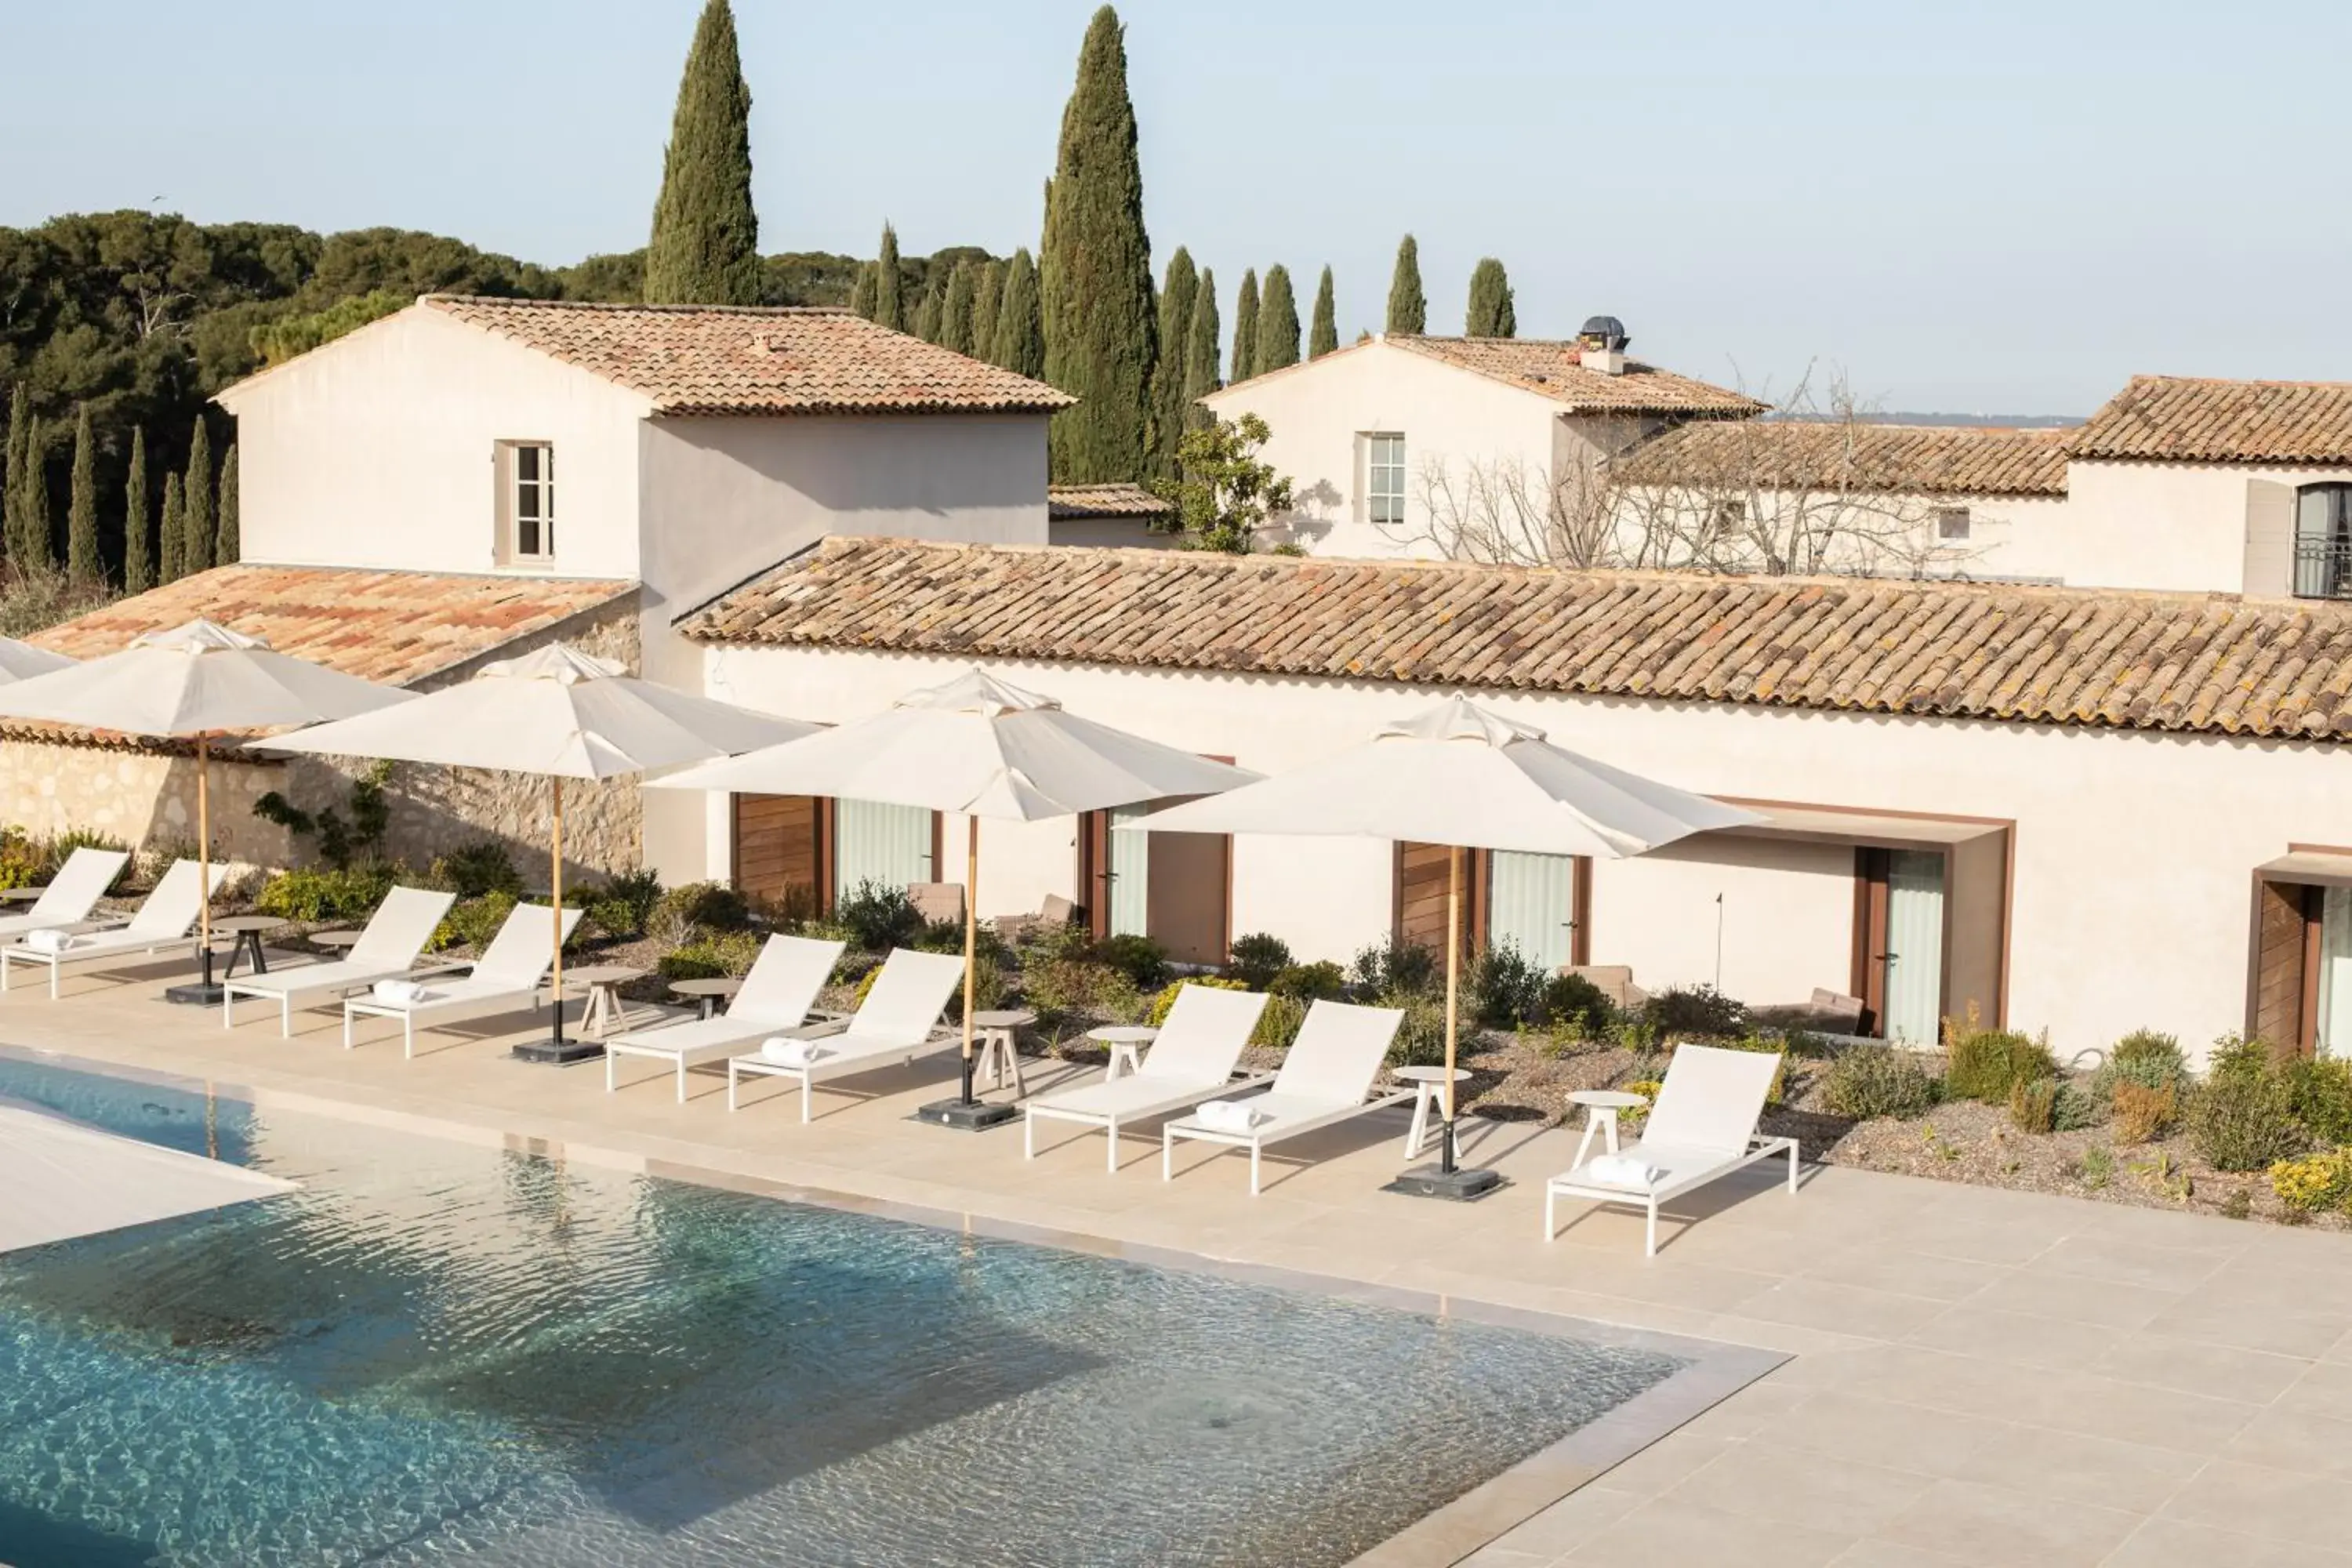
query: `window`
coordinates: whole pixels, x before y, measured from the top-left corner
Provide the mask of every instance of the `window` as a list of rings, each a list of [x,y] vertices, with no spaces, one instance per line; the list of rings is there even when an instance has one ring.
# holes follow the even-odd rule
[[[2325,483],[2303,487],[2296,494],[2294,592],[2298,597],[2352,598],[2352,483]]]
[[[1937,539],[1941,542],[1966,542],[1971,537],[1971,520],[1969,509],[1964,506],[1937,507],[1934,516]]]
[[[1365,437],[1367,458],[1366,491],[1369,521],[1375,524],[1402,524],[1405,520],[1405,438],[1400,434],[1377,434]]]
[[[500,555],[512,563],[545,563],[554,556],[554,485],[552,447],[551,444],[530,442],[501,442],[499,453],[500,496]]]

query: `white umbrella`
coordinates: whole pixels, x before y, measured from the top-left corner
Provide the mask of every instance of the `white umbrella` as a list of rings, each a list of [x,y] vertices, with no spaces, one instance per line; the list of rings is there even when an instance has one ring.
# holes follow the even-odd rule
[[[767,750],[685,770],[655,783],[656,787],[833,796],[965,814],[968,818],[962,1095],[935,1119],[980,1127],[1010,1114],[1010,1107],[979,1107],[972,1097],[972,1006],[980,818],[1034,821],[1176,795],[1212,794],[1255,780],[1259,775],[1068,713],[1056,702],[974,669],[943,685],[909,693],[882,712]]]
[[[1512,721],[1456,696],[1421,714],[1380,727],[1368,742],[1322,762],[1227,794],[1150,815],[1133,826],[1159,831],[1363,837],[1451,846],[1446,951],[1446,1055],[1440,1176],[1452,1195],[1473,1195],[1495,1184],[1491,1172],[1456,1173],[1453,1073],[1456,1056],[1462,847],[1612,858],[1634,857],[1695,833],[1760,822],[1759,816],[1579,755],[1549,743],[1542,731]]]
[[[77,661],[71,658],[12,638],[0,637],[0,684],[14,683],[73,666]]]
[[[0,686],[0,717],[42,721],[129,735],[194,740],[197,758],[199,883],[208,893],[200,908],[199,942],[205,969],[202,987],[175,987],[166,994],[182,1001],[218,1001],[210,981],[208,745],[215,736],[339,719],[406,702],[413,694],[367,681],[273,651],[266,643],[203,618],[171,630],[142,634],[121,651]]]
[[[597,780],[710,759],[809,733],[815,726],[712,700],[626,675],[624,666],[558,643],[485,666],[472,679],[427,693],[403,706],[256,742],[266,749],[376,758],[538,774],[550,779],[551,811],[551,887],[552,902],[560,909],[562,896],[562,780],[569,778]],[[602,1053],[598,1045],[568,1043],[562,1035],[561,921],[557,923],[552,964],[555,1018],[551,1042],[517,1047],[518,1056],[562,1062]]]

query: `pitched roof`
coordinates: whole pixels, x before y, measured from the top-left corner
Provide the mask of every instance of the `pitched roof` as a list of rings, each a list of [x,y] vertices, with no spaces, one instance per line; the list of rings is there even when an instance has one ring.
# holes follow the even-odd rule
[[[1767,405],[1745,395],[1629,359],[1622,373],[1612,375],[1581,365],[1579,344],[1573,341],[1390,335],[1381,342],[1549,397],[1577,412],[1675,414],[1745,417],[1764,412]]]
[[[1790,420],[1700,421],[1680,426],[1640,447],[1614,465],[1617,478],[1639,484],[1734,482],[1767,489],[1969,496],[2064,496],[2066,489],[2065,430],[1968,426],[1934,426]]]
[[[2130,729],[2334,740],[2352,737],[2352,605],[1857,579],[1748,578],[1650,573],[1591,573],[1137,550],[961,545],[836,537],[688,620],[685,632],[698,640],[1087,663]]]
[[[2352,384],[2230,380],[2137,375],[2072,434],[2066,451],[2076,458],[2305,465],[2352,463]]]
[[[1167,516],[1171,510],[1171,503],[1138,484],[1111,483],[1106,484],[1048,486],[1047,494],[1050,521],[1133,518],[1147,519]]]
[[[1055,388],[876,324],[842,309],[766,309],[588,303],[462,296],[425,296],[418,304],[579,367],[646,396],[663,415],[811,415],[871,413],[1051,413],[1076,401]]]

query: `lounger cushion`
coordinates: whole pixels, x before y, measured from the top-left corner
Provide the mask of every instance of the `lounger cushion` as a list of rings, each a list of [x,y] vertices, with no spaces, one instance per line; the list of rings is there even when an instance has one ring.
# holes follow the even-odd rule
[[[1031,1110],[1049,1112],[1064,1111],[1081,1116],[1139,1117],[1171,1109],[1189,1109],[1228,1087],[1224,1082],[1183,1084],[1140,1075],[1122,1077],[1047,1095],[1032,1102]]]

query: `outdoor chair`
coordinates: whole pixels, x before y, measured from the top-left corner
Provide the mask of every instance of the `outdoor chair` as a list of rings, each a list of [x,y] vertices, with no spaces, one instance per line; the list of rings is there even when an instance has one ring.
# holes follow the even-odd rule
[[[276,1000],[281,1012],[281,1036],[291,1037],[291,1011],[336,1002],[381,982],[409,976],[455,900],[455,893],[394,886],[385,896],[344,958],[332,962],[307,964],[271,973],[252,973],[222,982],[223,1028],[234,1026],[234,1007],[240,996]]]
[[[520,904],[513,908],[470,972],[462,977],[433,975],[377,982],[369,991],[343,997],[343,1043],[346,1050],[355,1047],[354,1025],[361,1016],[397,1018],[402,1023],[404,1058],[413,1058],[416,1030],[421,1026],[429,1029],[527,1007],[537,1010],[542,985],[552,964],[556,933],[547,904]],[[576,908],[562,910],[562,934],[567,941],[583,913]]]
[[[1372,1089],[1403,1016],[1402,1011],[1316,1000],[1266,1092],[1245,1099],[1213,1100],[1197,1108],[1192,1115],[1163,1126],[1163,1180],[1173,1179],[1173,1150],[1179,1140],[1203,1142],[1249,1152],[1251,1194],[1261,1192],[1261,1160],[1266,1147],[1410,1099],[1413,1090],[1399,1089],[1375,1095]]]
[[[93,921],[90,913],[129,859],[127,853],[83,847],[74,849],[37,899],[22,912],[0,917],[0,938],[21,936],[34,931],[84,931],[121,921]]]
[[[10,970],[16,964],[47,965],[50,998],[58,998],[61,971],[66,964],[152,953],[185,942],[199,918],[207,890],[215,890],[227,876],[227,867],[213,865],[206,889],[195,860],[176,860],[123,927],[107,931],[80,933],[41,929],[0,950],[0,993],[8,989]]]
[[[605,1041],[608,1092],[617,1089],[617,1060],[623,1055],[647,1058],[669,1064],[675,1071],[678,1102],[687,1099],[687,1072],[691,1066],[725,1058],[764,1037],[804,1026],[811,1021],[815,1003],[845,950],[845,942],[773,934],[768,939],[725,1015],[622,1034]]]
[[[1024,1157],[1035,1158],[1034,1136],[1040,1119],[1102,1128],[1107,1133],[1107,1169],[1117,1172],[1119,1124],[1160,1116],[1201,1103],[1206,1098],[1266,1084],[1274,1075],[1262,1073],[1235,1083],[1233,1073],[1268,1000],[1264,994],[1188,984],[1181,989],[1143,1061],[1135,1072],[1032,1100],[1025,1110]]]
[[[962,956],[898,949],[890,953],[854,1015],[845,1022],[778,1030],[756,1053],[733,1057],[729,1062],[729,1108],[737,1110],[740,1083],[744,1075],[785,1077],[799,1083],[803,1122],[812,1120],[812,1089],[819,1082],[904,1064],[960,1046],[960,1032],[940,1026],[942,1011],[963,980]]]

